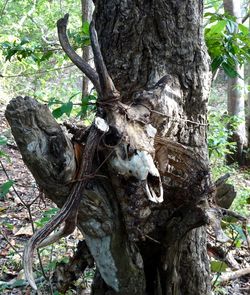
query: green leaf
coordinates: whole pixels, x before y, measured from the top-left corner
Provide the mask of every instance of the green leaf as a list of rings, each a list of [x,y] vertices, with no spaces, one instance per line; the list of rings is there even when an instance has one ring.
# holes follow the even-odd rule
[[[23,37],[21,40],[20,45],[23,45],[29,43],[30,41],[28,37]]]
[[[11,47],[11,46],[10,42],[6,41],[1,43],[0,44],[3,49],[7,49]]]
[[[62,109],[62,107],[57,107],[59,108],[54,109],[52,112],[53,117],[57,119],[57,118],[61,117],[64,113]]]
[[[89,24],[86,20],[83,24],[82,29],[82,33],[87,36],[89,36]]]
[[[235,224],[234,224],[229,225],[233,228],[233,230],[237,232],[240,239],[243,239],[241,240],[246,241],[246,237],[243,231],[242,227],[239,226]]]
[[[76,96],[82,93],[83,92],[78,92],[76,93],[71,96],[70,95],[69,101]]]
[[[10,156],[6,153],[4,151],[0,150],[0,158],[3,157],[7,158],[8,160],[9,162],[10,160]]]
[[[7,229],[12,230],[14,229],[14,225],[10,223],[4,223],[4,225]]]
[[[245,35],[248,35],[250,33],[248,28],[242,24],[238,24],[238,27],[241,32]]]
[[[16,287],[20,287],[25,285],[26,284],[26,280],[18,279],[20,280],[14,280],[16,281],[12,284],[12,288]]]
[[[0,135],[0,145],[5,145],[6,144],[8,139],[3,135]]]
[[[69,102],[62,104],[62,106],[54,110],[53,110],[52,114],[55,118],[59,118],[60,117],[64,114],[65,114],[69,117],[73,107],[73,104],[70,100]]]
[[[219,68],[222,63],[224,59],[223,56],[217,56],[217,58],[216,56],[212,62],[211,66],[212,72],[214,72]]]
[[[225,72],[230,78],[234,78],[238,76],[238,74],[234,67],[233,67],[229,64],[225,62],[223,62],[222,65],[222,67]]]
[[[215,261],[211,261],[210,265],[211,267],[211,271],[214,272],[225,272],[228,267],[226,263],[221,261],[213,260]]]
[[[217,24],[216,24],[212,26],[211,27],[209,31],[209,35],[219,34],[225,29],[227,22],[224,20],[220,20],[222,21],[218,21]]]
[[[53,52],[52,51],[48,51],[44,53],[40,60],[40,62],[47,60],[53,55]]]
[[[9,286],[7,283],[0,281],[0,291],[2,291],[10,287]]]
[[[54,215],[59,211],[59,208],[51,208],[43,212],[43,215],[46,216],[52,217]]]
[[[70,100],[69,102],[63,105],[62,106],[64,113],[69,117],[73,107],[73,104]]]
[[[14,181],[12,180],[10,180],[6,182],[0,186],[0,198],[3,198],[9,191],[11,187],[14,183]]]

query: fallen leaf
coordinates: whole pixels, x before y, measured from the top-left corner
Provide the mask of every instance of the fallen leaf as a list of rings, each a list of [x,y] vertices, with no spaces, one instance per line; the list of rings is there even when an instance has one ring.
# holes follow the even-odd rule
[[[0,207],[0,213],[6,210],[8,209],[5,207]]]
[[[10,247],[6,247],[6,248],[1,250],[0,252],[0,256],[5,257],[8,255],[9,249],[8,248]]]
[[[33,235],[32,226],[30,225],[23,227],[18,230],[14,235],[17,236],[23,235],[27,236],[31,236]]]

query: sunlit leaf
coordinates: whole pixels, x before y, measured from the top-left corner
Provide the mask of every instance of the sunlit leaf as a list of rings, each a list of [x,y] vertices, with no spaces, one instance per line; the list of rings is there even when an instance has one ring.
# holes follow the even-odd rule
[[[217,24],[213,25],[210,29],[209,34],[212,35],[221,33],[225,28],[227,23],[225,20],[220,20],[222,21],[218,21]]]
[[[83,24],[82,29],[83,34],[87,36],[89,36],[89,24],[86,20]]]
[[[233,67],[227,63],[225,62],[223,62],[222,65],[222,67],[225,72],[230,78],[234,78],[238,76],[238,74],[234,67]]]
[[[213,272],[225,272],[228,267],[226,263],[222,261],[213,260],[215,261],[211,261],[210,264],[212,273]]]

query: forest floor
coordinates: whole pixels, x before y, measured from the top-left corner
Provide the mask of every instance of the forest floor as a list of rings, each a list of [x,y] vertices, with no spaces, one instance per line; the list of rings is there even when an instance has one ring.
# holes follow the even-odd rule
[[[52,203],[45,199],[43,195],[39,190],[32,176],[23,163],[21,156],[11,135],[10,130],[4,116],[5,105],[0,105],[0,135],[7,137],[8,141],[6,145],[1,145],[0,150],[9,156],[0,156],[0,185],[9,180],[13,180],[14,184],[9,191],[4,197],[0,195],[0,294],[27,294],[25,295],[34,294],[25,280],[22,265],[22,254],[24,245],[33,233],[32,224],[37,228],[43,226],[57,210]],[[79,237],[79,233],[77,231],[74,235],[64,239],[54,246],[46,248],[40,252],[44,266],[43,267],[47,274],[48,282],[44,279],[41,273],[41,269],[37,257],[35,260],[34,270],[40,283],[39,288],[42,294],[60,294],[51,290],[53,287],[53,280],[52,275],[58,261],[60,262],[65,261],[73,254],[76,247],[76,242]],[[220,284],[220,275],[225,269],[229,269],[225,262],[214,255],[210,253],[212,258],[214,271],[213,275],[214,294],[228,294],[237,295],[250,294],[250,274]],[[226,254],[233,257],[235,270],[250,267],[249,249],[245,241],[238,238],[232,243],[226,246],[219,245],[220,248],[224,248]],[[92,279],[85,277],[84,281],[85,287],[80,289],[82,294],[89,294],[89,285]],[[65,294],[81,294],[75,290]],[[217,247],[218,245],[214,242],[212,237],[210,237],[212,243]],[[235,248],[236,241],[238,244]],[[50,284],[51,288],[47,289]]]

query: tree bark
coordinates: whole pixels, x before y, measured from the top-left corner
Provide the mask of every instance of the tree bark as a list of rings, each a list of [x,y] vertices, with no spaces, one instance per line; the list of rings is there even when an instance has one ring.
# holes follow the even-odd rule
[[[247,164],[250,165],[250,129],[250,64],[249,61],[246,67],[245,78],[247,85],[248,92],[247,93],[247,111],[246,115],[247,121],[246,119],[247,130],[248,148],[247,160]],[[248,16],[248,27],[250,31],[250,19]],[[250,11],[250,2],[248,8]]]
[[[232,136],[228,139],[232,142],[236,142],[236,150],[231,154],[227,156],[227,162],[230,164],[237,162],[242,166],[245,162],[245,154],[244,149],[247,144],[246,132],[245,117],[245,110],[244,87],[244,80],[241,78],[244,77],[244,70],[243,66],[237,65],[235,69],[240,76],[233,78],[228,78],[227,101],[227,108],[229,116],[234,116],[242,121],[239,124],[235,129],[229,126],[227,127],[233,129]],[[237,22],[241,23],[241,1],[229,0],[224,0],[224,11],[237,18]]]
[[[120,101],[110,100],[99,102],[98,115],[103,117],[109,126],[109,132],[100,139],[100,144],[93,162],[93,174],[83,192],[77,219],[78,226],[84,235],[91,254],[95,261],[97,268],[91,294],[114,294],[129,295],[133,294],[166,295],[205,295],[210,293],[210,279],[206,247],[207,201],[211,193],[206,138],[207,121],[206,116],[206,108],[210,82],[210,74],[208,70],[208,58],[204,44],[202,23],[203,3],[195,0],[169,1],[96,0],[94,18],[105,63],[117,89],[120,93]],[[74,166],[74,151],[63,137],[66,148],[61,149],[59,141],[51,150],[51,138],[57,134],[62,134],[59,127],[50,117],[48,125],[57,126],[53,131],[45,134],[40,132],[45,107],[28,98],[19,98],[11,101],[5,113],[22,154],[27,156],[23,159],[49,197],[61,207],[70,189],[64,180],[65,176],[61,178],[51,178],[52,185],[47,189],[42,175],[35,173],[45,165],[49,176],[54,170],[53,165],[39,161],[34,161],[32,157],[45,156],[55,150],[62,164],[66,162],[66,158],[71,158]],[[62,165],[67,171],[67,183],[74,178],[75,167],[68,172],[66,165]],[[57,185],[62,185],[61,193],[55,197]],[[161,184],[164,189],[163,200],[159,197]],[[43,145],[39,145],[40,137],[44,138]],[[32,112],[27,105],[35,105]],[[36,148],[30,149],[33,141]],[[82,142],[86,142],[83,135]],[[68,149],[70,156],[66,156]]]

